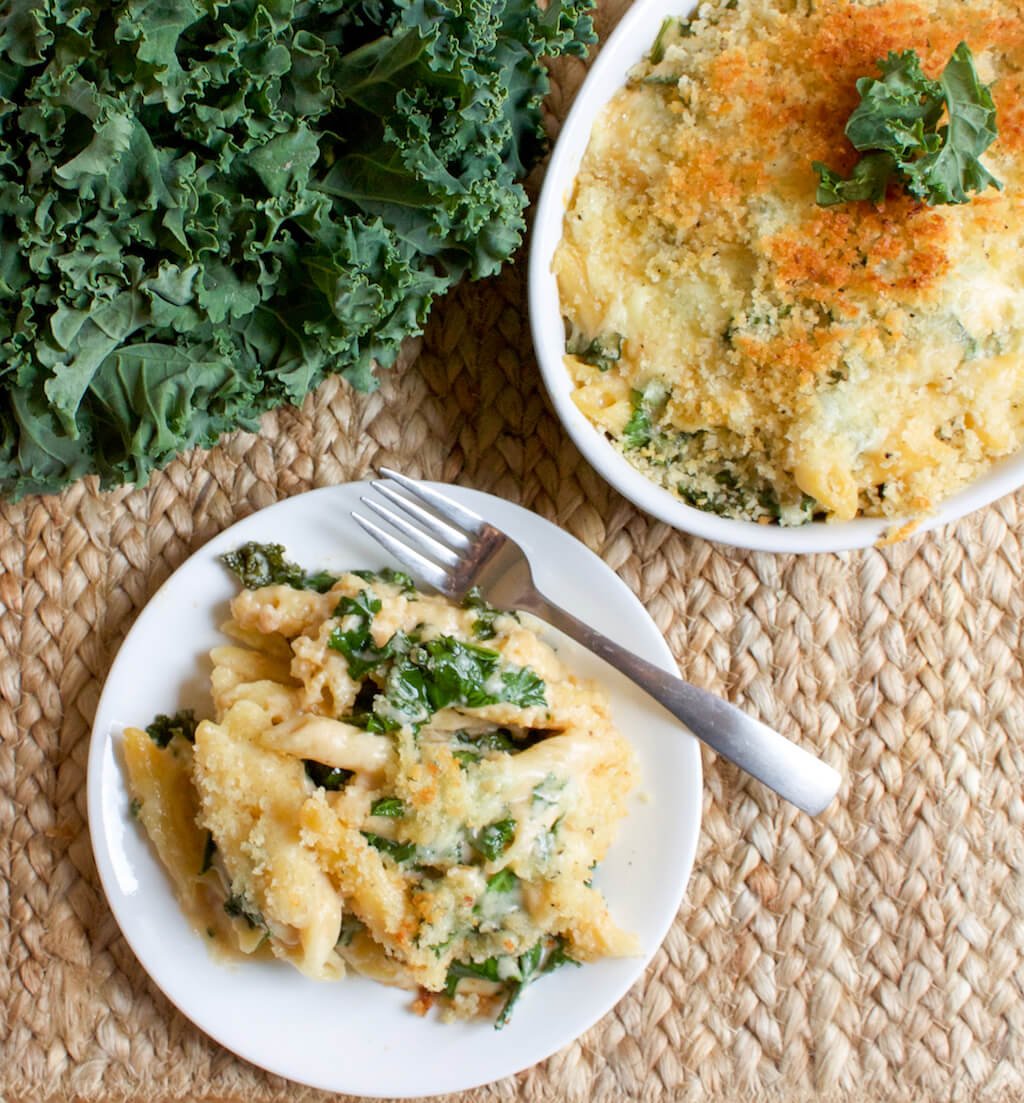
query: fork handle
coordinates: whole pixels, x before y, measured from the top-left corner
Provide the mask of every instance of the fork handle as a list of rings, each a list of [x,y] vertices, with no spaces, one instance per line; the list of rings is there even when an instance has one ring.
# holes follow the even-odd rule
[[[577,641],[631,679],[668,710],[704,743],[807,813],[815,815],[824,810],[834,799],[842,778],[835,769],[772,729],[715,695],[690,684],[632,653],[537,593],[537,601],[528,600],[521,605]]]

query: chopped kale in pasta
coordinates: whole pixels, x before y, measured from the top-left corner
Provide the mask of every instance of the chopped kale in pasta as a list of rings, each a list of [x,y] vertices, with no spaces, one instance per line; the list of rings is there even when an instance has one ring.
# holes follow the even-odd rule
[[[270,585],[285,585],[300,589],[312,589],[318,592],[326,592],[334,585],[336,577],[325,572],[308,574],[301,568],[287,560],[284,547],[279,544],[250,542],[237,549],[222,556],[223,562],[238,578],[242,585],[249,589],[255,589]]]
[[[525,617],[496,612],[477,596],[461,605],[417,592],[400,572],[346,572],[322,589],[277,546],[247,545],[233,562],[243,581],[271,580],[236,595],[225,631],[234,642],[213,650],[212,720],[161,716],[148,733],[130,727],[124,736],[129,785],[140,819],[168,870],[191,923],[213,950],[281,957],[312,978],[340,979],[349,968],[385,983],[416,987],[448,1017],[488,1017],[501,1029],[530,984],[559,965],[636,952],[636,941],[616,926],[590,875],[611,844],[636,775],[632,749],[612,725],[603,691],[573,677]]]
[[[391,818],[404,816],[406,812],[404,801],[396,797],[384,797],[376,800],[371,804],[370,813],[373,816],[381,816]]]
[[[485,600],[477,587],[472,587],[462,599],[462,607],[477,611],[473,627],[474,633],[478,639],[484,640],[492,638],[496,633],[494,625],[496,617],[503,614]]]
[[[197,724],[194,711],[190,709],[182,709],[172,715],[158,714],[145,730],[150,737],[160,748],[166,747],[174,737],[178,736],[190,743],[194,742],[195,731]]]
[[[654,380],[630,393],[631,413],[620,435],[612,441],[643,473],[673,490],[687,505],[722,516],[755,521],[802,524],[821,512],[816,500],[786,482],[779,483],[766,473],[757,453],[748,451],[740,439],[724,430],[683,431],[673,426],[666,412],[672,391],[661,380]]]
[[[337,791],[343,789],[348,782],[354,776],[353,771],[342,768],[327,765],[307,758],[303,763],[307,775],[314,785],[329,791]]]
[[[380,581],[398,586],[402,593],[408,596],[415,596],[416,590],[415,584],[411,576],[405,572],[388,567],[376,571],[359,569],[351,573],[367,582]]]
[[[607,333],[588,340],[578,335],[567,342],[567,351],[585,363],[598,368],[601,372],[608,371],[620,358],[622,353],[623,335],[618,333]]]

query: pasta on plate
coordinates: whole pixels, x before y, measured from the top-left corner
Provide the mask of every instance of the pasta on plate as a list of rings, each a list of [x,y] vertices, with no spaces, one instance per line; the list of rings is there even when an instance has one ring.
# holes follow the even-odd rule
[[[124,733],[124,752],[133,809],[153,842],[193,927],[221,952],[277,956],[315,979],[341,979],[349,968],[378,981],[418,991],[414,1006],[420,1013],[439,1000],[446,1016],[496,1015],[503,1026],[525,985],[560,965],[637,952],[634,938],[617,927],[590,877],[612,841],[637,775],[633,750],[611,721],[606,693],[574,676],[523,615],[499,613],[474,597],[461,606],[416,591],[408,577],[393,571],[307,576],[289,565],[288,580],[243,590],[234,598],[225,632],[231,641],[211,652],[213,718],[197,722],[185,712]],[[249,546],[228,560],[246,582],[265,582],[266,572],[245,570],[267,561],[268,546]]]

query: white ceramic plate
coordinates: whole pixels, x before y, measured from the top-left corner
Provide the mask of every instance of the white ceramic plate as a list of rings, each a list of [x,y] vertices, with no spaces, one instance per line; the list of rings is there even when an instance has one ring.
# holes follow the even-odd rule
[[[488,1023],[441,1024],[436,1017],[418,1018],[408,1008],[411,995],[355,977],[334,984],[310,981],[283,962],[216,964],[175,903],[170,885],[140,826],[130,816],[120,748],[122,729],[185,706],[209,716],[207,651],[223,639],[217,629],[238,586],[217,557],[249,540],[284,543],[291,558],[311,570],[386,566],[386,555],[348,517],[367,485],[357,483],[317,490],[276,504],[232,526],[198,551],[159,590],[137,620],[114,662],[99,704],[90,749],[88,780],[89,824],[98,867],[113,913],[138,959],[170,1000],[200,1028],[236,1054],[276,1074],[318,1088],[361,1095],[409,1098],[470,1088],[520,1071],[564,1047],[606,1013],[638,978],[675,917],[692,867],[701,816],[701,768],[697,741],[622,677],[562,636],[551,635],[576,671],[603,680],[611,691],[615,719],[637,748],[643,776],[628,817],[596,880],[620,925],[639,934],[642,956],[559,971],[525,993],[509,1025],[499,1033]],[[565,607],[662,668],[676,670],[669,648],[638,600],[605,564],[569,534],[518,506],[476,491],[444,486],[447,492],[517,538],[530,555],[540,587]]]
[[[532,225],[529,268],[529,307],[533,340],[544,383],[560,419],[577,447],[600,475],[640,508],[676,528],[730,545],[774,552],[820,552],[848,550],[872,545],[899,521],[866,518],[844,523],[813,522],[793,529],[725,518],[686,505],[668,490],[650,481],[617,452],[605,436],[579,411],[572,399],[573,385],[564,365],[565,337],[557,283],[550,266],[562,232],[563,215],[597,114],[626,81],[628,72],[649,51],[664,18],[689,14],[696,5],[685,0],[637,0],[605,43],[581,88],[560,133],[548,167]],[[921,523],[916,531],[928,530],[956,519],[1024,485],[1024,455],[1013,456],[945,502],[934,515]]]

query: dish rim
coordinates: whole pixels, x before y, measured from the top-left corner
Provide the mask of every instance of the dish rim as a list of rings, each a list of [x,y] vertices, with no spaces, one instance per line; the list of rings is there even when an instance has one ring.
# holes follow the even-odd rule
[[[533,344],[545,389],[563,426],[585,459],[608,483],[645,512],[681,531],[734,547],[778,553],[845,552],[876,545],[890,533],[912,524],[912,536],[958,520],[1024,485],[1024,449],[997,462],[992,469],[943,501],[934,513],[924,518],[860,518],[845,522],[813,521],[795,528],[722,517],[688,505],[633,467],[572,401],[572,383],[564,364],[565,340],[557,283],[550,266],[561,235],[563,218],[596,116],[624,83],[628,70],[647,54],[663,18],[690,14],[699,4],[685,0],[636,0],[604,43],[578,91],[557,138],[544,177],[531,226],[528,265],[528,304]]]

